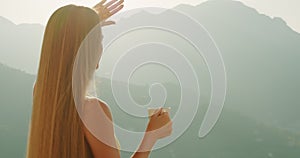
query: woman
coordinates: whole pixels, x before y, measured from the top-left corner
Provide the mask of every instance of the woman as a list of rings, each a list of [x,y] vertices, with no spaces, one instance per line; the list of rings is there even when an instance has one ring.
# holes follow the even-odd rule
[[[81,61],[85,61],[88,66],[76,62],[76,57],[83,41],[90,31],[98,24],[107,25],[115,23],[111,21],[106,21],[109,17],[121,10],[123,1],[114,0],[105,4],[105,0],[98,4],[92,9],[80,6],[70,5],[59,8],[50,18],[46,27],[42,48],[38,73],[34,88],[33,107],[29,133],[27,153],[27,158],[120,158],[120,153],[114,133],[111,113],[107,105],[96,98],[92,98],[84,97],[93,74],[98,67],[98,63],[102,52],[102,46],[100,43],[96,54],[88,51],[92,49],[87,48],[85,53],[78,56]],[[157,140],[171,134],[172,128],[172,123],[168,114],[160,109],[150,117],[145,134],[140,146],[132,156],[134,158],[144,158],[149,156],[151,149]],[[96,138],[87,126],[87,122],[82,120],[76,107],[73,95],[72,77],[74,77],[73,67],[85,75],[77,76],[80,81],[80,92],[76,93],[83,96],[82,107],[88,107],[98,106],[102,111],[99,116],[109,118],[110,122],[102,120],[97,120],[97,126],[102,127],[100,133],[105,138],[113,144],[109,145]],[[84,112],[89,113],[89,108],[84,108]],[[99,34],[98,38],[102,41],[102,36]]]

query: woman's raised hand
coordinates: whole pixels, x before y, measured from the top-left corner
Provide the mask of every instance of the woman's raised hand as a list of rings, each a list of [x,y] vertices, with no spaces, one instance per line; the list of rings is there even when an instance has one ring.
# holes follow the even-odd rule
[[[166,137],[170,135],[171,135],[172,131],[172,122],[171,120],[168,112],[163,112],[163,109],[161,108],[154,113],[150,118],[146,131],[148,133],[156,139],[158,139]]]
[[[124,6],[123,4],[124,0],[112,0],[106,3],[106,0],[103,0],[92,8],[98,13],[101,23],[102,26],[105,26],[115,24],[115,22],[113,21],[107,21],[107,19],[121,10]]]

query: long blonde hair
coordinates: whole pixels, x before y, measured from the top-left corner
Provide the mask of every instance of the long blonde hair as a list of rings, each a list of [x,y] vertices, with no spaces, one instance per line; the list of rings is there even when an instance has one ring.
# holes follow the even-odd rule
[[[28,139],[27,152],[27,158],[93,158],[92,153],[83,131],[83,124],[76,109],[74,99],[72,92],[72,72],[76,57],[82,41],[88,34],[99,22],[99,17],[96,12],[89,8],[73,5],[70,5],[57,9],[50,18],[46,27],[41,53],[39,68],[35,86],[35,91],[33,99],[33,107]],[[96,66],[98,59],[86,56],[86,62],[90,65],[94,65],[94,69],[89,67],[82,67],[82,76],[87,76],[82,79],[81,91],[85,91],[88,81]]]

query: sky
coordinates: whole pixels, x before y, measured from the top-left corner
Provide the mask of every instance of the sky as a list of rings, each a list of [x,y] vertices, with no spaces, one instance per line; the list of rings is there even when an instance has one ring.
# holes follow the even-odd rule
[[[0,15],[8,19],[17,24],[24,23],[38,23],[46,26],[46,23],[51,14],[58,8],[64,5],[69,4],[74,4],[93,7],[92,6],[100,1],[99,0],[1,0],[0,11]],[[265,14],[271,17],[280,17],[285,20],[290,27],[296,31],[300,33],[300,0],[236,0],[242,2],[248,6],[254,8],[260,12],[260,13]],[[208,0],[125,0],[125,5],[124,10],[128,10],[136,8],[145,7],[156,7],[171,8],[177,6],[175,5],[184,4],[197,5]]]

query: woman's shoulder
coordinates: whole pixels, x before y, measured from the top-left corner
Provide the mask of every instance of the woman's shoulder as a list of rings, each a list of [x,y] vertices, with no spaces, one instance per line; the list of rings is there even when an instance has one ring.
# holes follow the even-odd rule
[[[106,102],[96,97],[86,97],[85,101],[85,105],[87,105],[87,106],[92,104],[96,105],[94,104],[97,104],[106,109],[109,109],[109,107]]]
[[[92,107],[96,105],[101,107],[107,116],[111,119],[112,119],[111,112],[111,111],[107,103],[104,101],[96,97],[86,97],[85,102],[85,107],[89,108],[89,107],[93,106]]]

